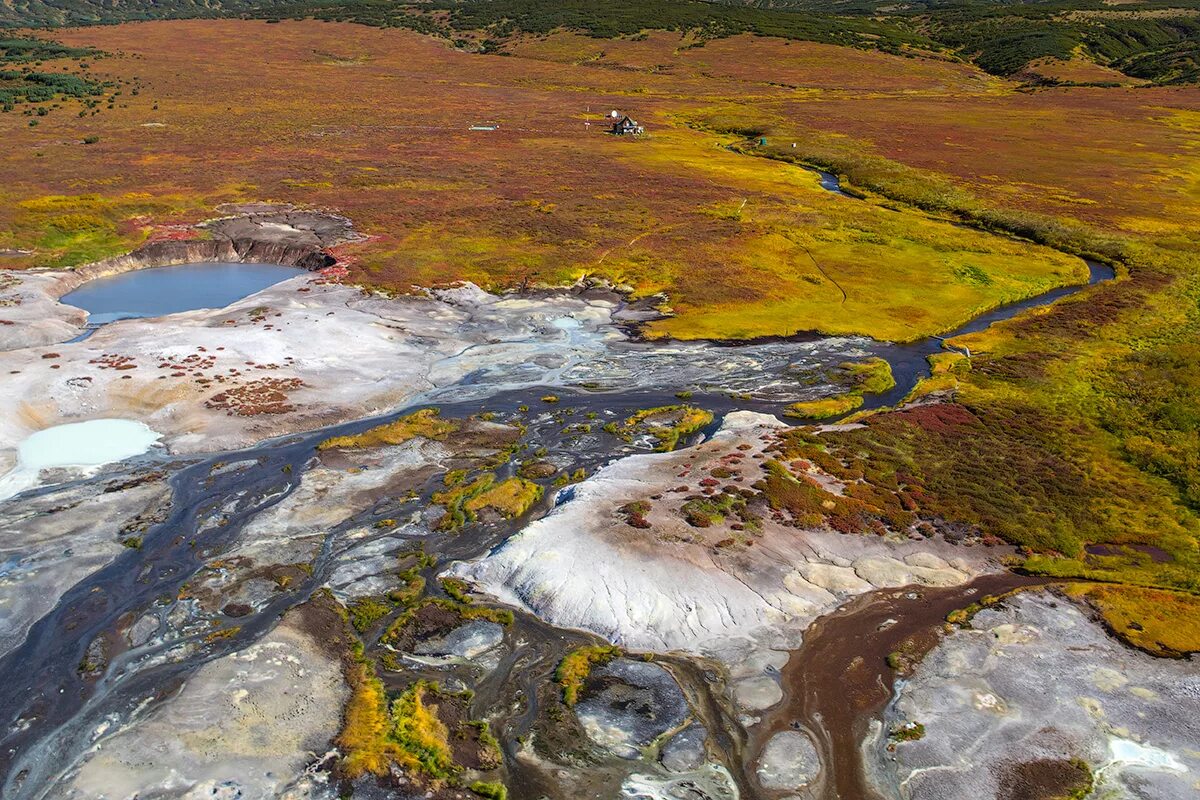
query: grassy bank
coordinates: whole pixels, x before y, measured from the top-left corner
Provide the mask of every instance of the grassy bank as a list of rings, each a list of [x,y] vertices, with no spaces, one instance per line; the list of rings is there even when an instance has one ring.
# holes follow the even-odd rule
[[[1197,444],[1200,401],[1200,367],[1196,358],[1200,318],[1192,300],[1200,286],[1194,258],[1195,238],[1182,235],[1122,236],[1067,220],[996,207],[937,176],[869,154],[854,154],[849,146],[797,146],[796,153],[747,147],[746,154],[816,165],[842,174],[851,186],[874,195],[1117,264],[1124,277],[954,342],[969,346],[974,357],[949,362],[917,394],[935,389],[953,397],[951,402],[876,415],[862,429],[799,439],[793,455],[814,458],[844,478],[863,477],[888,500],[875,499],[875,513],[886,517],[889,508],[911,509],[923,518],[960,524],[1022,547],[1025,568],[1036,573],[1184,592],[1183,597],[1200,592]],[[1089,594],[1117,630],[1175,631],[1171,646],[1180,651],[1200,648],[1200,639],[1187,621],[1197,606],[1192,602],[1150,603],[1145,588]]]

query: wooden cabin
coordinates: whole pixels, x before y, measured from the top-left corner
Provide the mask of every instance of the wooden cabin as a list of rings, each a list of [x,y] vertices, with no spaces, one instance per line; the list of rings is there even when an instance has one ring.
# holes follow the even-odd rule
[[[626,114],[618,121],[614,123],[610,131],[612,134],[620,136],[627,135],[639,135],[644,133],[644,127],[640,125]]]

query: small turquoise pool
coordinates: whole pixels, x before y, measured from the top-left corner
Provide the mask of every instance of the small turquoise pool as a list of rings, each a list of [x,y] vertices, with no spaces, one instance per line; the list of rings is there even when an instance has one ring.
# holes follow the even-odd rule
[[[12,470],[0,477],[0,502],[38,485],[41,470],[64,467],[91,469],[139,455],[148,451],[161,439],[161,435],[139,421],[123,419],[97,419],[82,422],[63,424],[35,432],[19,443],[17,464]]]
[[[199,263],[167,267],[142,269],[91,281],[60,298],[60,302],[83,309],[89,313],[89,325],[93,326],[123,319],[153,317],[200,309],[221,308],[282,281],[306,273],[303,269],[270,264],[216,263]]]

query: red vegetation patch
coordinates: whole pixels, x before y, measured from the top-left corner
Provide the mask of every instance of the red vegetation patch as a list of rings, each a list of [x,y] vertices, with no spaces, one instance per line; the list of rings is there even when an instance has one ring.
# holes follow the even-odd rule
[[[226,410],[230,415],[249,416],[286,413],[294,410],[287,393],[305,385],[299,378],[262,378],[236,387],[230,388],[211,397],[205,404],[208,408]]]
[[[151,232],[147,239],[148,243],[171,241],[190,241],[199,238],[196,229],[190,225],[164,225],[156,228]]]
[[[900,420],[907,424],[915,425],[930,433],[957,433],[962,428],[980,425],[980,420],[964,406],[950,403],[936,403],[916,407],[889,415],[882,415],[879,419],[890,417]],[[869,424],[877,421],[869,419]]]
[[[995,378],[1001,378],[1011,380],[1017,380],[1043,377],[1046,373],[1046,367],[1055,360],[1061,360],[1062,356],[1044,352],[1030,351],[1001,357],[979,359],[973,368],[976,372]]]
[[[99,369],[129,370],[136,368],[133,357],[123,355],[106,353],[94,359],[89,360],[89,363],[97,365]]]
[[[350,275],[350,271],[347,265],[340,262],[322,269],[317,272],[318,277],[311,282],[318,285],[333,284],[339,284]]]
[[[186,370],[206,370],[212,368],[215,364],[216,360],[215,356],[203,356],[192,354],[182,358],[171,356],[160,358],[159,369]]]
[[[619,508],[618,512],[624,516],[626,523],[632,527],[640,529],[647,529],[651,527],[651,523],[646,519],[644,515],[649,512],[652,506],[648,501],[642,500],[629,503]]]

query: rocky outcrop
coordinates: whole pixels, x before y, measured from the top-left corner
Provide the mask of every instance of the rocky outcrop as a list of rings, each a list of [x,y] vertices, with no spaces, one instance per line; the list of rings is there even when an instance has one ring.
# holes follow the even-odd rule
[[[311,269],[319,269],[334,263],[332,257],[312,247],[252,239],[213,239],[209,240],[165,241],[150,242],[127,254],[91,264],[74,271],[69,282],[81,284],[91,280],[141,268],[169,266],[191,263],[207,262],[274,263]]]
[[[1117,642],[1077,607],[1047,592],[1029,592],[977,613],[969,627],[945,637],[901,687],[876,751],[875,779],[883,794],[921,800],[1070,796],[1174,799],[1195,798],[1200,761],[1200,683],[1196,662],[1154,658]]]
[[[802,792],[814,781],[820,770],[820,760],[816,749],[808,736],[798,731],[786,730],[775,735],[768,743],[757,766],[757,775],[762,786],[768,790]]]

